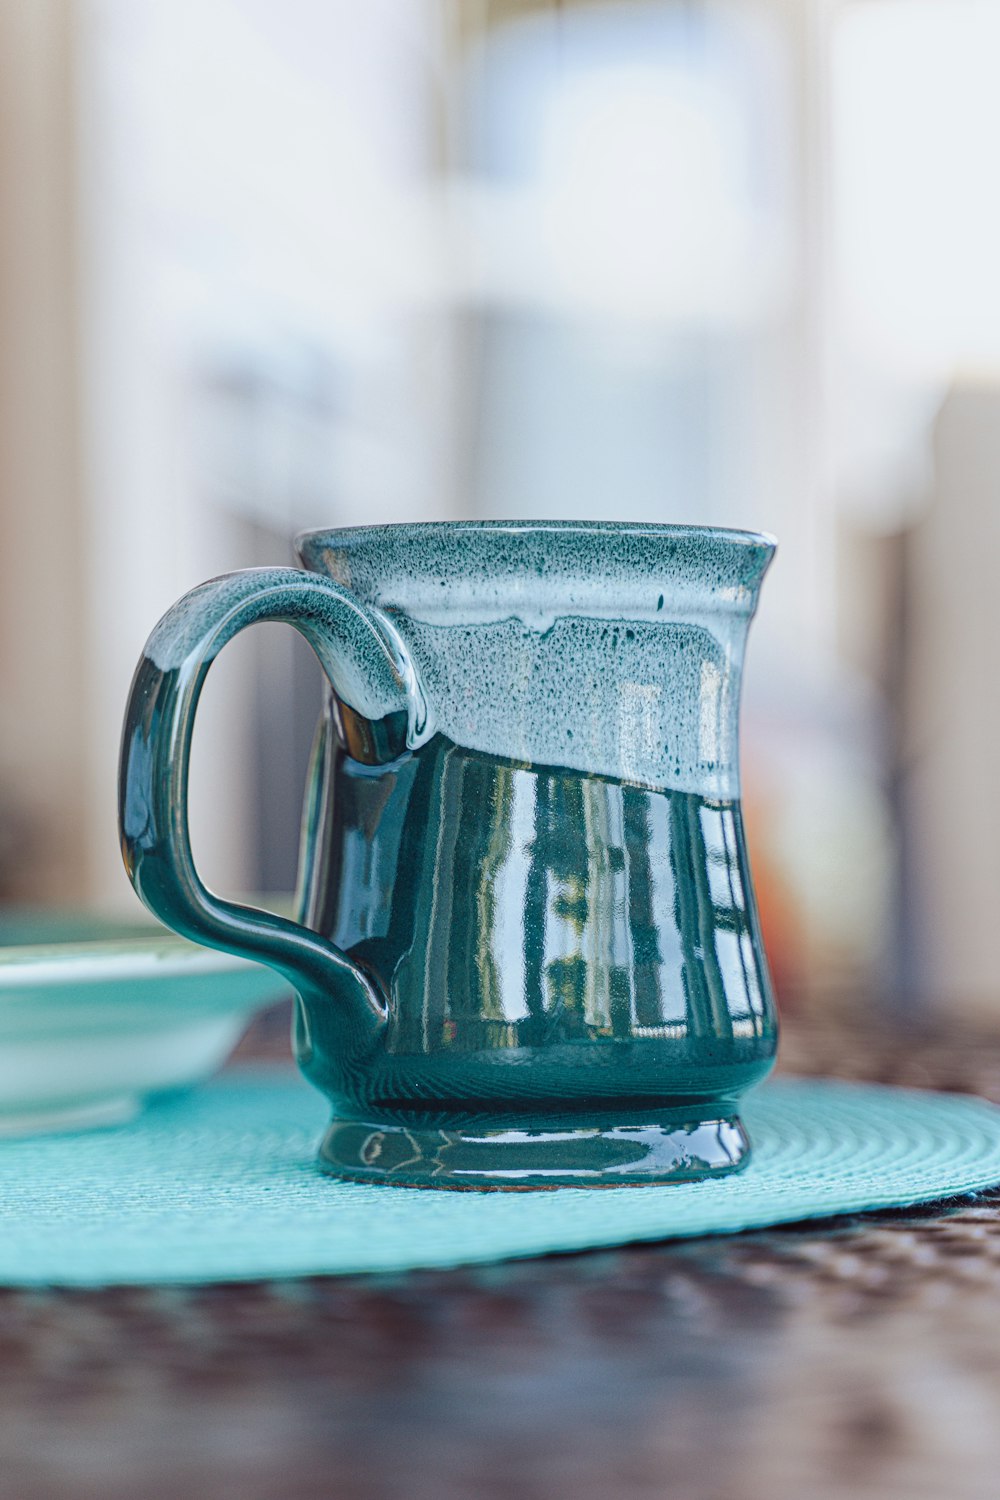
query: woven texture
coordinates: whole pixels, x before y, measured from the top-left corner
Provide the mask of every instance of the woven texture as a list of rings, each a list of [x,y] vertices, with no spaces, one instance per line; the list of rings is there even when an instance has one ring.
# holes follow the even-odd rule
[[[744,1115],[754,1141],[755,1157],[743,1174],[715,1182],[599,1191],[570,1189],[518,1194],[461,1194],[334,1182],[318,1175],[312,1162],[326,1116],[323,1100],[286,1069],[235,1069],[199,1093],[159,1104],[130,1126],[98,1133],[8,1144],[0,1151],[0,1284],[29,1286],[215,1282],[445,1266],[667,1238],[722,1233],[850,1211],[903,1206],[975,1190],[1000,1182],[1000,1109],[977,1100],[868,1085],[778,1079],[747,1098]]]

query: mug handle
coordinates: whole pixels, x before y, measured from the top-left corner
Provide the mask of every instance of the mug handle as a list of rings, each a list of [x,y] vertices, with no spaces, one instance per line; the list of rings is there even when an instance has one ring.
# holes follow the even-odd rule
[[[339,999],[365,1030],[378,1029],[388,1017],[388,1002],[365,973],[331,942],[295,921],[217,897],[205,888],[193,864],[188,821],[189,760],[195,712],[209,667],[224,645],[248,625],[266,621],[286,622],[299,630],[313,648],[336,695],[343,734],[349,753],[368,764],[383,764],[420,742],[427,718],[423,695],[407,651],[388,618],[323,576],[294,569],[244,569],[196,587],[169,610],[150,636],[132,682],[125,718],[119,776],[119,824],[123,858],[134,887],[147,907],[170,927],[197,942],[267,964],[284,975],[299,992]]]

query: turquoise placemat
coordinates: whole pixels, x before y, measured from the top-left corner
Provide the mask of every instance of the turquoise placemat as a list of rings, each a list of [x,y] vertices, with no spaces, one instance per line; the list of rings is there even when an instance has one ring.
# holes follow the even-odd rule
[[[132,1125],[100,1132],[0,1144],[0,1285],[83,1285],[211,1282],[440,1267],[673,1237],[731,1232],[814,1216],[912,1204],[1000,1183],[1000,1110],[976,1099],[845,1083],[781,1080],[768,1083],[746,1099],[745,1118],[756,1148],[750,1167],[730,1179],[660,1187],[477,1194],[341,1183],[320,1176],[312,1163],[327,1113],[324,1101],[287,1069],[233,1069],[202,1091],[154,1105]]]

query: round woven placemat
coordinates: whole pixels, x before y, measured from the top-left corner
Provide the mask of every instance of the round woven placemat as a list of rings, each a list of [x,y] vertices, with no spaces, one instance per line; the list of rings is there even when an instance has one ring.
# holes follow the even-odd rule
[[[907,1206],[985,1188],[1000,1181],[1000,1109],[979,1100],[879,1086],[814,1080],[774,1079],[746,1099],[744,1115],[754,1142],[754,1158],[744,1173],[719,1181],[606,1191],[569,1189],[517,1194],[458,1194],[337,1182],[320,1176],[314,1165],[316,1142],[325,1122],[325,1102],[286,1068],[235,1068],[200,1093],[160,1103],[131,1125],[102,1132],[9,1144],[0,1156],[0,1284],[83,1286],[234,1281],[448,1266],[643,1241],[721,1233],[867,1209]]]

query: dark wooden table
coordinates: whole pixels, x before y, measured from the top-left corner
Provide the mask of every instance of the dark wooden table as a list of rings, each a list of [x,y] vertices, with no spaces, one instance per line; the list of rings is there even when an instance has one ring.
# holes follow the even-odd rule
[[[729,1238],[559,1257],[462,1271],[187,1290],[0,1293],[0,1500],[460,1500],[825,1500],[825,1496],[992,1500],[1000,1495],[1000,1192],[931,1210],[872,1215]],[[974,1091],[1000,1100],[1000,1039],[844,1035],[789,1026],[786,1067]],[[253,1049],[274,1049],[273,1032],[263,1029]]]

